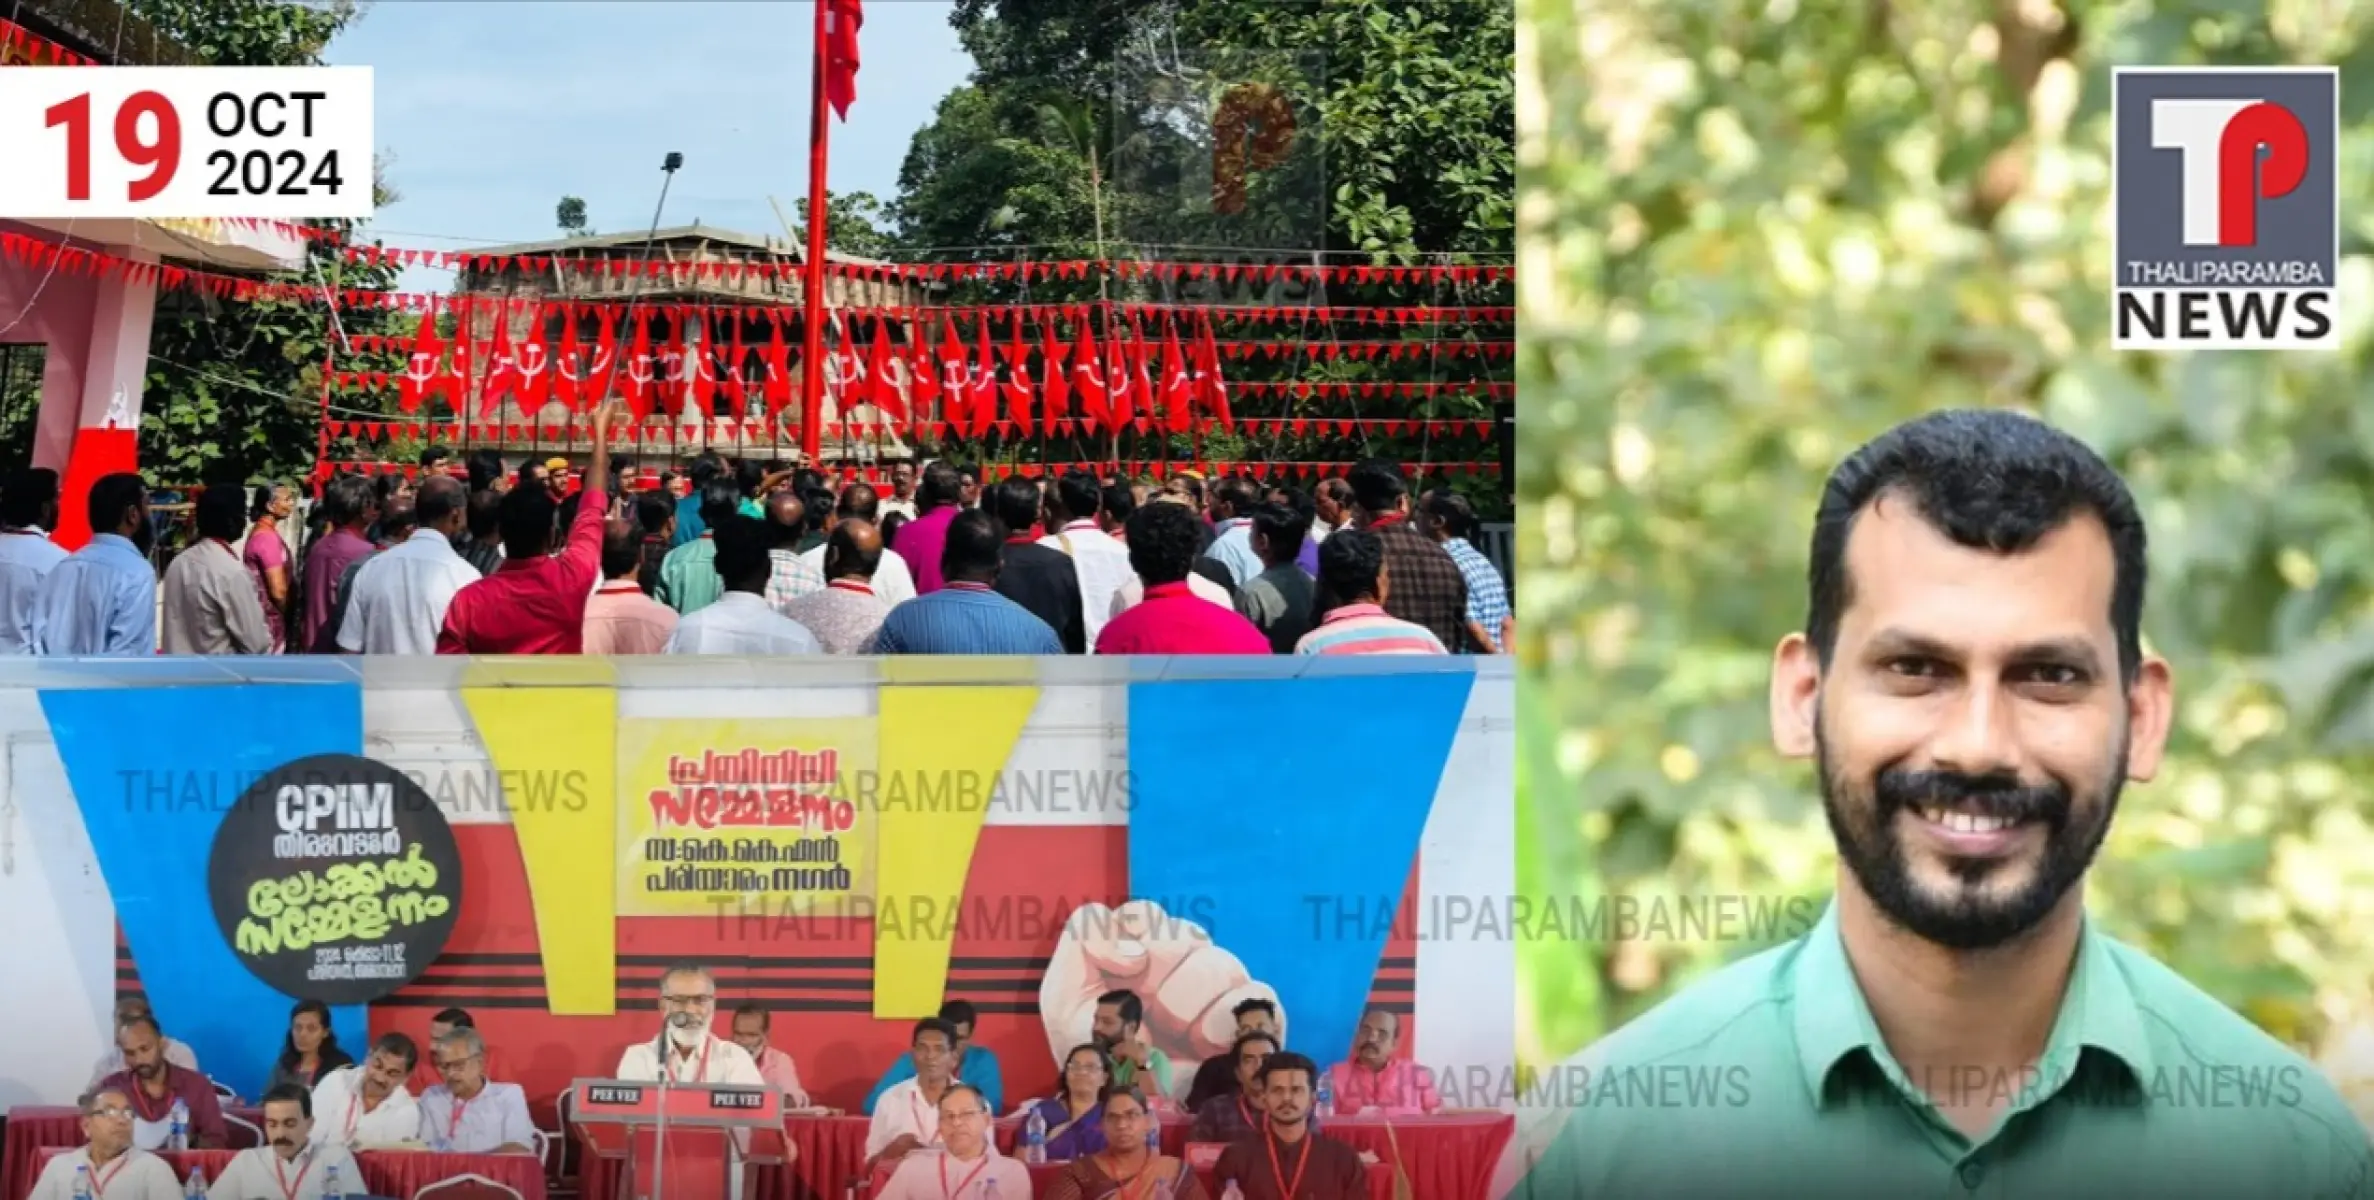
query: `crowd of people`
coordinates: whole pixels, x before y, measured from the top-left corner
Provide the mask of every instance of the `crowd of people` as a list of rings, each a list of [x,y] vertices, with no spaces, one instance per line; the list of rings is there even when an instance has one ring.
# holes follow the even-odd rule
[[[1212,481],[1182,470],[1160,485],[1083,472],[990,481],[951,461],[895,465],[888,496],[869,484],[704,452],[680,474],[615,470],[601,439],[582,474],[558,458],[508,468],[498,454],[424,451],[417,472],[329,478],[300,529],[297,490],[285,485],[206,487],[190,503],[190,535],[160,574],[151,563],[158,523],[138,475],[108,475],[88,492],[91,542],[71,555],[53,543],[60,495],[56,473],[31,469],[0,481],[0,653],[85,656],[168,654],[1403,654],[1500,653],[1513,633],[1506,580],[1473,542],[1478,522],[1470,502],[1447,488],[1412,497],[1399,464],[1372,460],[1308,493],[1238,475]]]
[[[1059,1200],[1107,1196],[1142,1179],[1146,1195],[1162,1180],[1178,1200],[1208,1194],[1180,1158],[1164,1155],[1158,1134],[1164,1115],[1193,1115],[1188,1142],[1224,1145],[1216,1173],[1250,1200],[1365,1196],[1365,1165],[1358,1153],[1319,1130],[1325,1111],[1397,1116],[1438,1111],[1443,1105],[1425,1070],[1399,1055],[1399,1017],[1376,1007],[1363,1016],[1350,1058],[1327,1069],[1287,1049],[1278,1004],[1256,996],[1235,1005],[1235,1045],[1181,1081],[1145,1033],[1143,1000],[1126,989],[1099,996],[1091,1040],[1068,1051],[1053,1095],[1018,1098],[1011,1113],[1025,1121],[1026,1156],[1066,1165],[1044,1194]],[[339,1045],[325,1005],[307,1000],[296,1005],[262,1099],[257,1145],[241,1150],[206,1193],[214,1200],[245,1200],[254,1195],[326,1197],[361,1193],[355,1151],[402,1150],[544,1155],[546,1134],[531,1123],[525,1090],[464,1009],[445,1009],[431,1018],[427,1055],[403,1032],[375,1038],[359,1063]],[[959,999],[914,1025],[907,1052],[890,1062],[865,1099],[867,1168],[890,1179],[878,1199],[980,1195],[991,1178],[1008,1200],[1034,1195],[1025,1164],[999,1151],[992,1127],[1006,1100],[998,1056],[972,1039],[978,1011]],[[186,1188],[155,1151],[229,1148],[229,1094],[206,1074],[188,1045],[164,1034],[148,1005],[135,996],[116,1007],[115,1049],[98,1061],[80,1105],[86,1145],[46,1164],[32,1200],[67,1200],[83,1194],[173,1200]],[[714,1032],[719,1000],[713,973],[688,964],[668,971],[659,984],[663,1035],[624,1047],[613,1071],[616,1079],[774,1087],[788,1108],[815,1112],[792,1055],[774,1044],[769,1010],[753,1002],[733,1008],[727,1037]]]

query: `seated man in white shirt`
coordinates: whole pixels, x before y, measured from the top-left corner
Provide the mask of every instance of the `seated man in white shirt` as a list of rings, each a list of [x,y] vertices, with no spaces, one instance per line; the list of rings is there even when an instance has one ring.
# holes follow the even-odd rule
[[[315,1146],[311,1139],[313,1116],[310,1093],[295,1084],[281,1084],[267,1092],[262,1103],[264,1145],[237,1152],[208,1190],[208,1200],[254,1200],[277,1196],[289,1200],[343,1200],[368,1194],[355,1158],[344,1146],[332,1143]]]
[[[621,1056],[614,1077],[623,1080],[657,1082],[664,1071],[672,1083],[702,1083],[764,1086],[765,1082],[748,1053],[738,1044],[711,1034],[717,999],[714,978],[705,967],[688,964],[671,968],[661,979],[659,1007],[664,1016],[665,1030],[660,1037],[628,1046]]]
[[[954,1077],[956,1031],[937,1017],[920,1020],[913,1029],[910,1052],[917,1072],[914,1078],[898,1082],[882,1093],[873,1112],[865,1146],[869,1168],[877,1163],[898,1160],[918,1149],[940,1144],[939,1105],[957,1081]]]
[[[95,1089],[106,1077],[128,1069],[120,1046],[112,1046],[97,1062],[90,1080],[85,1084],[86,1090]],[[166,1062],[193,1073],[199,1070],[194,1052],[185,1044],[169,1036],[161,1036],[162,1052]],[[154,1022],[154,1016],[145,998],[134,996],[120,999],[115,1006],[114,1027],[118,1029],[128,1020],[139,1016]]]
[[[419,1100],[419,1139],[435,1151],[457,1153],[532,1153],[534,1129],[520,1084],[487,1080],[485,1044],[476,1029],[459,1025],[437,1040],[432,1047],[432,1061],[444,1081],[425,1090]]]
[[[993,1186],[1000,1197],[1022,1198],[1032,1196],[1032,1182],[1026,1165],[998,1152],[992,1132],[993,1114],[979,1089],[955,1082],[940,1096],[938,1126],[944,1133],[944,1150],[912,1153],[904,1157],[876,1200],[972,1200],[989,1195]]]
[[[318,1116],[310,1135],[315,1144],[331,1143],[354,1150],[413,1141],[421,1127],[416,1102],[404,1085],[417,1060],[416,1046],[408,1035],[391,1032],[377,1041],[363,1062],[330,1072],[314,1087],[310,1107]]]
[[[132,1110],[128,1096],[111,1089],[89,1093],[80,1099],[81,1123],[88,1145],[50,1158],[26,1200],[73,1200],[80,1195],[122,1200],[180,1200],[183,1189],[164,1160],[132,1144]],[[89,1185],[78,1194],[78,1175]]]

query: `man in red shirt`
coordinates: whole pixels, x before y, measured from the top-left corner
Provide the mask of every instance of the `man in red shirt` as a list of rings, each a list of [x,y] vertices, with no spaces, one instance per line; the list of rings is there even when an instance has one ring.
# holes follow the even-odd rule
[[[518,486],[505,496],[500,523],[506,558],[488,577],[463,587],[453,598],[437,642],[438,654],[509,655],[581,654],[585,609],[599,578],[601,545],[610,506],[608,438],[612,419],[611,405],[603,404],[593,415],[593,452],[575,517],[559,554],[551,553],[559,503],[548,488]]]
[[[1184,505],[1156,503],[1137,510],[1128,521],[1126,545],[1132,567],[1144,584],[1144,600],[1112,618],[1102,629],[1094,649],[1099,655],[1147,654],[1271,654],[1269,639],[1250,620],[1229,608],[1193,594],[1187,580],[1201,546],[1202,517]]]

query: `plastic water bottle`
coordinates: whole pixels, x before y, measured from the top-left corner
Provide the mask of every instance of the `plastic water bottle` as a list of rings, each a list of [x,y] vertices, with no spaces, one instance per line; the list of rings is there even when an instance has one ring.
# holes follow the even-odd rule
[[[1160,1122],[1157,1120],[1150,1122],[1146,1142],[1146,1147],[1150,1154],[1160,1156]]]
[[[1319,1080],[1316,1093],[1313,1115],[1324,1118],[1334,1116],[1334,1104],[1332,1086],[1328,1076],[1323,1074]]]
[[[342,1186],[338,1170],[334,1163],[326,1167],[323,1180],[322,1196],[327,1200],[341,1200],[348,1195]]]
[[[1231,1178],[1227,1183],[1225,1188],[1221,1195],[1221,1200],[1245,1200],[1243,1192],[1237,1181]]]
[[[168,1149],[175,1151],[189,1150],[188,1133],[189,1113],[185,1102],[177,1097],[169,1115],[170,1124],[169,1128]]]
[[[202,1167],[193,1167],[185,1183],[184,1192],[184,1200],[205,1200],[207,1193],[207,1179]]]
[[[87,1164],[77,1166],[72,1195],[74,1200],[92,1200],[93,1194],[91,1171]]]
[[[1001,1200],[1002,1193],[996,1178],[990,1178],[984,1182],[982,1194],[983,1200]]]
[[[1025,1147],[1024,1160],[1026,1164],[1044,1164],[1047,1160],[1047,1124],[1042,1112],[1034,1106],[1025,1124]]]
[[[1169,1177],[1165,1177],[1157,1180],[1150,1200],[1173,1200],[1176,1195],[1175,1180]]]

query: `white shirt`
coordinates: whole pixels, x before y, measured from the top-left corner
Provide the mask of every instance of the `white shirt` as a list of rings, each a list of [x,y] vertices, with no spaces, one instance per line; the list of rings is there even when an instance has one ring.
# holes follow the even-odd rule
[[[918,1079],[910,1078],[894,1085],[882,1093],[875,1107],[865,1144],[865,1153],[868,1159],[878,1155],[901,1135],[913,1135],[927,1147],[939,1143],[939,1116],[937,1105],[925,1099]]]
[[[1042,538],[1038,544],[1051,548],[1068,552],[1074,563],[1082,596],[1082,610],[1087,645],[1092,649],[1104,625],[1119,611],[1113,600],[1124,586],[1137,581],[1124,544],[1102,530],[1091,520],[1076,520],[1063,527],[1058,534]]]
[[[30,637],[34,601],[48,572],[69,555],[38,528],[0,531],[0,654],[22,655],[31,653]]]
[[[879,499],[877,505],[877,517],[883,520],[894,514],[900,514],[911,520],[918,516],[914,501],[884,497]]]
[[[481,579],[480,573],[454,551],[448,536],[434,529],[419,528],[402,543],[371,557],[357,572],[337,642],[344,651],[370,654],[433,655],[452,598],[462,587]]]
[[[756,656],[813,655],[824,653],[820,643],[809,630],[775,611],[763,597],[745,592],[728,591],[712,604],[682,616],[663,650],[668,654]]]
[[[507,1144],[533,1148],[533,1127],[521,1085],[486,1081],[479,1094],[466,1101],[457,1101],[446,1084],[438,1084],[426,1090],[419,1099],[418,1139],[434,1150],[457,1153],[490,1153]]]
[[[185,1044],[169,1036],[162,1038],[162,1056],[166,1062],[198,1074],[198,1065],[193,1051]],[[96,1088],[105,1077],[127,1070],[127,1065],[119,1048],[110,1050],[99,1059],[85,1090]]]
[[[1199,573],[1191,571],[1185,580],[1192,595],[1233,611],[1234,607],[1227,592],[1221,585]],[[1115,617],[1144,600],[1143,581],[1133,573],[1125,585],[1115,594],[1110,615]]]
[[[287,1188],[294,1186],[293,1200],[323,1200],[328,1197],[368,1196],[367,1186],[352,1154],[339,1147],[310,1147],[289,1163],[281,1163],[271,1145],[248,1148],[234,1156],[208,1190],[208,1200],[264,1200],[291,1195]],[[325,1182],[333,1169],[337,1176],[337,1192],[325,1192]]]
[[[671,1047],[671,1081],[678,1083],[703,1083],[766,1086],[751,1056],[739,1044],[710,1035],[704,1047],[695,1049],[690,1056],[676,1057]],[[661,1072],[660,1061],[656,1052],[655,1039],[626,1047],[613,1077],[621,1080],[658,1082]]]
[[[315,1145],[330,1144],[363,1148],[411,1141],[417,1136],[420,1126],[417,1102],[401,1085],[380,1101],[378,1108],[365,1112],[362,1094],[365,1068],[358,1063],[330,1073],[315,1086],[312,1096],[313,1128],[310,1136]]]
[[[1025,1200],[1033,1195],[1028,1168],[1019,1160],[1000,1154],[992,1142],[983,1156],[969,1161],[956,1159],[944,1151],[918,1151],[903,1158],[875,1200],[976,1200],[987,1195],[990,1184],[995,1182],[1000,1200]]]
[[[182,1200],[182,1186],[167,1163],[156,1155],[131,1147],[110,1164],[107,1172],[93,1171],[92,1195],[98,1196],[100,1183],[104,1179],[104,1200]],[[73,1200],[76,1169],[90,1166],[89,1148],[85,1146],[51,1157],[25,1200]]]
[[[885,546],[871,584],[876,595],[887,605],[894,606],[917,596],[910,566],[894,551]],[[804,562],[814,567],[819,577],[824,577],[824,557],[829,545],[821,544],[797,556]]]

